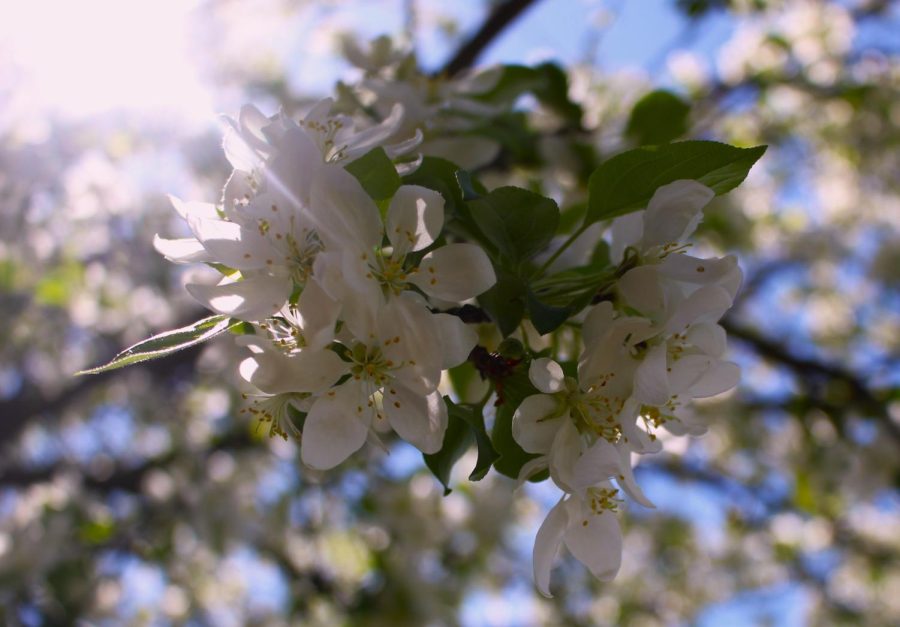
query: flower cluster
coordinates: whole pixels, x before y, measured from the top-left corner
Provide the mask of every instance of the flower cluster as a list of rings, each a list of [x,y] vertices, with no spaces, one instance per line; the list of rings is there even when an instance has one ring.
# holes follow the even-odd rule
[[[483,249],[471,244],[438,242],[444,225],[444,199],[436,191],[409,184],[397,188],[383,218],[377,205],[344,166],[375,146],[385,147],[388,154],[399,155],[415,147],[415,143],[382,146],[403,116],[399,107],[380,124],[356,132],[349,117],[328,115],[331,101],[323,101],[298,123],[281,114],[268,119],[252,107],[245,108],[226,134],[225,151],[235,169],[224,189],[222,206],[174,201],[175,207],[191,229],[193,237],[179,240],[155,239],[157,249],[175,263],[215,263],[226,275],[217,285],[187,284],[188,291],[208,309],[254,324],[258,332],[241,338],[251,354],[240,364],[240,375],[259,390],[249,410],[268,424],[272,435],[300,437],[302,462],[313,468],[329,470],[388,427],[426,453],[439,451],[447,424],[446,406],[438,389],[442,371],[464,361],[476,342],[476,333],[455,316],[432,312],[436,304],[455,304],[479,295],[495,283],[494,271]],[[303,420],[302,430],[295,422],[295,416]]]
[[[562,543],[600,579],[611,579],[617,574],[621,558],[621,534],[614,514],[620,501],[611,480],[638,503],[653,507],[634,480],[630,454],[654,453],[661,449],[654,431],[660,426],[676,434],[701,433],[704,428],[681,409],[692,399],[716,395],[738,384],[739,367],[722,359],[725,349],[725,331],[716,323],[731,305],[742,276],[734,258],[702,259],[685,254],[686,238],[692,233],[714,192],[695,181],[678,180],[657,190],[646,210],[620,218],[613,225],[612,255],[622,261],[630,257],[632,266],[617,281],[614,298],[591,307],[581,326],[584,346],[574,376],[565,376],[562,366],[548,357],[532,360],[528,376],[540,393],[525,398],[514,415],[513,435],[525,451],[540,455],[522,468],[520,481],[544,469],[565,495],[548,515],[538,533],[534,553],[534,576],[540,592],[548,595],[551,562]]]
[[[500,103],[517,75],[529,86],[560,80],[553,68],[498,70],[465,80],[425,79],[386,47],[352,53],[366,77],[355,89],[345,86],[338,101],[323,100],[299,120],[282,113],[268,117],[248,105],[228,125],[223,149],[234,168],[218,205],[172,200],[193,237],[155,240],[156,249],[175,263],[207,263],[223,275],[216,285],[188,283],[189,294],[218,315],[124,352],[120,365],[183,348],[169,345],[186,337],[192,344],[239,325],[238,341],[247,352],[237,370],[250,387],[247,410],[274,436],[297,439],[303,464],[318,471],[336,467],[369,442],[388,450],[382,439],[390,432],[421,450],[445,487],[460,449],[449,434],[470,430],[478,449],[479,478],[492,467],[522,482],[545,472],[564,494],[537,532],[533,572],[538,589],[548,596],[552,562],[563,544],[600,579],[612,579],[620,568],[622,540],[616,513],[624,495],[652,508],[634,479],[632,456],[660,451],[659,428],[677,435],[703,433],[704,425],[690,414],[690,401],[722,393],[738,384],[739,367],[725,360],[726,337],[718,321],[731,306],[743,277],[734,257],[702,259],[687,253],[706,203],[737,185],[763,151],[707,142],[686,142],[613,156],[592,175],[583,225],[563,228],[557,203],[532,190],[506,186],[490,191],[447,156],[478,166],[493,161],[500,144],[480,145],[473,131],[503,107],[488,96],[504,75]],[[590,263],[558,271],[561,252],[606,221],[611,241],[595,241]],[[449,384],[467,367],[488,383],[480,402],[463,402],[463,392]],[[484,413],[492,397],[508,413],[488,430]],[[559,339],[564,324],[577,340],[527,342],[534,332]],[[559,226],[568,238],[556,251],[550,249]],[[567,101],[561,110],[577,115],[578,106]],[[672,171],[694,175],[675,180]]]

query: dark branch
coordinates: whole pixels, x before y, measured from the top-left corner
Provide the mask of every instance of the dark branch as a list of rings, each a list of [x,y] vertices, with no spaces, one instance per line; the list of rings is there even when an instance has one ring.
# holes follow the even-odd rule
[[[479,56],[503,30],[534,2],[534,0],[506,0],[497,6],[475,34],[462,45],[451,59],[445,64],[440,73],[450,76],[455,75],[473,65]]]
[[[754,330],[736,323],[729,318],[725,318],[721,323],[730,336],[739,340],[765,359],[782,365],[793,371],[797,376],[798,381],[812,393],[825,400],[824,395],[828,387],[836,383],[844,386],[849,393],[849,402],[879,420],[895,440],[900,444],[900,428],[891,418],[886,409],[885,402],[854,373],[842,366],[796,355],[786,349],[783,343],[763,336]],[[827,405],[835,405],[830,401]]]

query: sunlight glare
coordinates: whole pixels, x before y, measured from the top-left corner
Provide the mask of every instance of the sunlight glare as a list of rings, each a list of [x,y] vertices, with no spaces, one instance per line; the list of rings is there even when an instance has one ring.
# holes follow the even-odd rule
[[[6,55],[21,83],[15,88],[29,90],[34,107],[67,117],[80,117],[118,110],[164,113],[191,120],[210,117],[212,110],[211,95],[199,78],[190,43],[189,20],[197,2],[185,0],[78,0],[29,0],[0,4],[0,59]]]

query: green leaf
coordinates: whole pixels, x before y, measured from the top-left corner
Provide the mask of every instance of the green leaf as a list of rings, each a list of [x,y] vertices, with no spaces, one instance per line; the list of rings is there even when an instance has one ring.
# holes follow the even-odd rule
[[[351,173],[358,180],[369,195],[375,200],[382,212],[386,211],[387,204],[401,185],[401,180],[393,163],[381,147],[376,147],[361,157],[348,164],[345,169]]]
[[[468,423],[460,414],[460,407],[445,397],[445,401],[448,406],[448,426],[444,436],[442,447],[437,453],[429,454],[423,454],[425,464],[444,487],[444,496],[448,495],[451,491],[449,484],[451,472],[453,467],[471,445],[473,437],[472,431]]]
[[[565,234],[574,232],[579,225],[583,222],[587,209],[587,202],[579,202],[561,210],[558,231]]]
[[[633,139],[638,145],[662,144],[667,143],[685,134],[688,129],[688,117],[690,110],[690,105],[674,94],[666,90],[656,90],[647,94],[638,101],[632,109],[626,129],[626,135]]]
[[[527,307],[530,319],[536,330],[542,335],[552,332],[561,326],[573,313],[569,307],[563,307],[551,305],[540,301],[531,290],[528,290],[527,297]]]
[[[105,365],[77,372],[76,375],[97,374],[136,363],[166,356],[173,353],[208,340],[236,326],[241,325],[241,321],[232,319],[222,315],[214,315],[182,328],[160,334],[136,344],[118,354],[115,358]]]
[[[485,427],[484,418],[480,410],[470,406],[456,405],[447,399],[449,415],[456,415],[467,423],[471,430],[476,443],[478,456],[475,467],[468,477],[473,481],[479,481],[485,476],[499,455],[494,449]]]
[[[533,91],[534,95],[546,106],[553,110],[575,127],[580,127],[583,114],[581,107],[569,98],[569,91],[568,78],[564,70],[554,63],[545,63],[535,68],[541,79],[539,84]]]
[[[568,93],[568,79],[564,71],[558,66],[552,63],[545,63],[533,68],[520,65],[505,65],[499,78],[492,88],[474,97],[478,99],[511,107],[521,95],[530,92],[543,104],[557,113],[573,125],[579,125],[582,115],[581,107],[570,99]]]
[[[466,134],[492,139],[502,146],[500,158],[519,165],[539,165],[541,160],[538,149],[540,136],[535,132],[527,115],[523,112],[508,111],[501,114],[482,119],[481,123],[472,127]]]
[[[743,181],[750,169],[766,150],[766,146],[739,148],[722,143],[707,141],[686,141],[655,147],[644,147],[619,154],[600,165],[590,177],[588,210],[585,219],[585,226],[644,208],[657,189],[676,180],[685,179],[696,180],[708,186],[718,195],[728,192]]]
[[[487,382],[481,379],[477,370],[472,362],[468,360],[446,371],[456,397],[463,403],[474,403],[484,396],[486,390]]]
[[[485,236],[495,245],[502,255],[515,263],[527,259],[545,248],[555,234],[559,219],[559,209],[553,200],[531,191],[515,187],[502,187],[494,190],[483,197],[468,203],[472,218]]]
[[[540,86],[542,78],[535,69],[527,66],[510,64],[502,67],[500,76],[492,88],[485,92],[475,95],[477,99],[499,104],[512,105],[519,96]]]
[[[506,336],[513,332],[519,325],[525,313],[526,284],[521,278],[499,267],[495,267],[497,281],[492,288],[478,297],[479,304],[497,324],[502,334]]]
[[[529,363],[524,361],[517,365],[512,375],[503,380],[502,387],[502,402],[496,409],[496,415],[492,432],[492,444],[499,457],[494,463],[494,467],[503,474],[512,478],[516,479],[523,465],[538,456],[524,451],[514,439],[512,433],[512,419],[516,409],[525,398],[531,395],[540,393],[532,384],[528,376]]]
[[[477,199],[487,193],[483,185],[472,177],[471,173],[465,170],[458,170],[455,175],[459,186],[462,192],[464,200],[468,201]]]
[[[589,267],[607,268],[611,265],[610,254],[610,248],[609,243],[605,240],[599,239],[592,253],[589,262]]]
[[[439,192],[445,199],[445,211],[449,217],[457,217],[466,211],[464,207],[463,194],[456,177],[456,173],[460,170],[459,166],[447,160],[435,157],[426,156],[419,167],[413,172],[403,177],[401,181],[405,184],[420,185]]]

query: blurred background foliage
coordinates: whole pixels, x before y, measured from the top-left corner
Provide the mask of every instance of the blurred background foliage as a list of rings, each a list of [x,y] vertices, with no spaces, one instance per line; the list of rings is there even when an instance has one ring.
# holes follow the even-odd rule
[[[500,2],[237,0],[123,3],[88,0],[76,3],[41,1],[3,5],[0,14],[0,556],[0,615],[4,624],[375,625],[895,625],[900,623],[900,228],[900,74],[897,3],[874,0],[697,0]],[[708,253],[737,252],[747,277],[743,291],[726,324],[745,377],[740,389],[699,406],[711,425],[707,437],[666,441],[665,452],[643,460],[636,473],[658,510],[626,507],[624,567],[614,583],[600,585],[570,559],[554,576],[555,599],[543,600],[531,587],[530,551],[534,532],[555,496],[546,484],[512,494],[512,482],[494,473],[478,483],[465,481],[475,454],[459,463],[447,498],[413,449],[397,444],[388,457],[372,449],[324,477],[302,471],[294,443],[260,437],[244,414],[234,369],[236,350],[228,340],[115,372],[76,380],[71,373],[107,359],[124,346],[202,315],[182,288],[187,275],[152,251],[152,234],[179,230],[164,194],[213,200],[228,174],[214,111],[233,113],[247,100],[267,110],[300,111],[339,80],[359,77],[342,55],[384,32],[415,53],[423,72],[446,75],[476,63],[555,61],[568,80],[548,80],[542,93],[515,99],[516,114],[483,133],[501,146],[497,158],[477,172],[488,187],[510,182],[542,190],[576,213],[588,174],[600,160],[638,143],[700,138],[772,147],[742,187],[709,206],[697,245]],[[505,28],[485,33],[491,15],[506,11]]]

